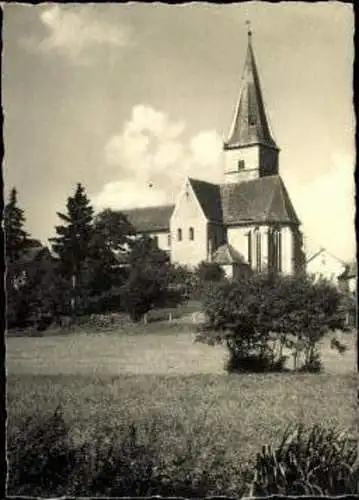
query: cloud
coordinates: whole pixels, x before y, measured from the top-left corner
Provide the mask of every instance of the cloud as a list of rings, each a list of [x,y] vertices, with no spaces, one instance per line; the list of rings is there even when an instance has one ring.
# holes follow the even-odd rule
[[[111,182],[106,184],[98,195],[94,199],[94,205],[96,209],[100,209],[108,207],[115,209],[124,209],[130,207],[140,207],[158,205],[164,204],[168,201],[165,193],[159,189],[153,188],[148,185],[139,185],[131,179]]]
[[[154,205],[167,202],[172,203],[177,192],[186,176],[190,175],[217,183],[221,180],[221,173],[220,156],[222,145],[220,137],[215,130],[202,131],[188,140],[184,139],[185,129],[185,124],[181,121],[172,120],[167,114],[146,105],[141,104],[133,107],[130,119],[125,123],[121,132],[112,136],[105,146],[105,161],[120,173],[122,181],[118,179],[105,185],[95,198],[97,205],[108,206],[115,206],[120,209],[129,206],[137,206],[139,201],[142,205]]]
[[[94,49],[101,46],[124,47],[130,43],[130,33],[128,28],[118,24],[114,24],[101,17],[96,10],[96,7],[89,5],[85,6],[67,7],[55,4],[43,10],[40,14],[40,21],[46,31],[44,38],[33,37],[22,40],[26,47],[34,51],[46,54],[52,54],[56,53],[66,57],[72,64],[90,64]]]
[[[299,217],[302,221],[308,256],[315,253],[320,247],[324,247],[336,256],[345,260],[352,259],[355,253],[355,195],[354,172],[354,159],[348,155],[333,154],[331,164],[327,173],[318,177],[309,183],[300,184],[297,179],[286,179],[289,192]]]

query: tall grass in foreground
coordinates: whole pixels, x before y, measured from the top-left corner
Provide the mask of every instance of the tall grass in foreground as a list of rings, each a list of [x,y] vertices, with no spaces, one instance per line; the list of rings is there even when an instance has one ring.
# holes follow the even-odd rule
[[[280,445],[275,449],[267,446],[245,467],[229,462],[224,451],[211,448],[195,449],[190,440],[183,436],[183,447],[170,453],[163,445],[168,436],[164,436],[160,426],[153,423],[144,429],[132,422],[115,432],[109,429],[97,434],[95,441],[76,444],[70,437],[70,429],[58,408],[51,417],[46,419],[37,414],[26,420],[16,433],[9,437],[8,448],[9,470],[8,495],[55,496],[69,495],[74,496],[148,496],[152,495],[205,497],[210,495],[249,496],[265,496],[269,494],[311,494],[322,495],[351,494],[359,492],[358,450],[356,442],[344,433],[316,426],[306,430],[300,425],[287,430]]]

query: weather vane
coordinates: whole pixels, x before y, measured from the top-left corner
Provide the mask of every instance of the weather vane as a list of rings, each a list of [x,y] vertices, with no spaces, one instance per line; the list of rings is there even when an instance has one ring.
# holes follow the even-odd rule
[[[248,29],[248,36],[251,36],[252,35],[251,26],[251,22],[250,20],[246,20],[245,24],[247,25]]]

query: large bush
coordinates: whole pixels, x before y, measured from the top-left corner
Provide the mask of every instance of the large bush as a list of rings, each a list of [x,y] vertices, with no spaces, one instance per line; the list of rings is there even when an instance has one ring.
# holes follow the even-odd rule
[[[304,353],[304,370],[315,371],[321,368],[318,349],[318,343],[328,331],[344,328],[345,318],[341,304],[341,295],[336,288],[326,281],[316,283],[307,277],[286,277],[270,275],[252,275],[235,282],[225,281],[205,289],[202,300],[205,314],[208,320],[205,336],[211,343],[225,342],[229,350],[230,357],[228,367],[231,371],[252,370],[256,371],[277,370],[283,363],[283,347],[291,348],[296,366],[296,361],[300,353]]]

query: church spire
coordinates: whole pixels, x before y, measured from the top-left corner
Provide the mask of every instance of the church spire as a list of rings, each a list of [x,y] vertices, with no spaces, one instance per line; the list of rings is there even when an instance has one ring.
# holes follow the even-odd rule
[[[224,145],[225,149],[230,149],[257,144],[268,146],[271,148],[278,149],[275,142],[272,137],[270,132],[263,101],[259,78],[252,46],[252,33],[250,23],[251,22],[247,21],[248,31],[248,41],[247,54],[242,79],[242,85],[240,94],[235,111],[233,120],[228,139]]]

